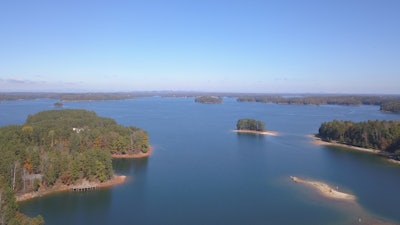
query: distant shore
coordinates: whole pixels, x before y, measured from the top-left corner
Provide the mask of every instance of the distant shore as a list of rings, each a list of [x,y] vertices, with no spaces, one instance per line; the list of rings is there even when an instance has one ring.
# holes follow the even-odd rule
[[[233,132],[240,133],[244,133],[257,134],[262,135],[277,136],[279,135],[279,133],[274,131],[262,131],[246,130],[233,130]]]
[[[150,147],[148,151],[145,153],[141,152],[136,154],[112,154],[112,158],[118,159],[123,158],[133,159],[138,158],[145,158],[150,156],[152,152],[152,147]]]
[[[333,188],[327,184],[319,181],[315,181],[302,179],[294,176],[290,176],[293,182],[298,183],[302,183],[310,186],[316,189],[325,197],[326,197],[339,200],[346,200],[353,201],[357,198],[353,195],[339,191],[337,186],[335,190],[335,188]]]
[[[35,198],[41,197],[50,194],[60,192],[68,191],[72,188],[78,185],[69,185],[57,184],[49,188],[44,189],[44,190],[39,189],[38,191],[21,194],[16,194],[15,197],[17,202],[19,202],[29,200]],[[99,182],[91,182],[85,181],[80,184],[82,185],[83,183],[95,186],[98,188],[102,188],[109,187],[119,184],[124,183],[126,180],[126,176],[122,175],[114,175],[113,178],[107,181],[101,183]]]

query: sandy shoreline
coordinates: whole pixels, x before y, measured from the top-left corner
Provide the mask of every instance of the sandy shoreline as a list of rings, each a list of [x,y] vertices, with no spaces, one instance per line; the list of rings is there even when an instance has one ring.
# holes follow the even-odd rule
[[[382,151],[375,149],[371,149],[359,147],[354,146],[340,143],[336,142],[331,142],[325,141],[320,138],[315,136],[316,135],[307,135],[313,139],[313,144],[318,145],[335,146],[347,148],[353,150],[354,150],[371,153],[376,154],[380,153]]]
[[[80,186],[78,185],[56,185],[52,187],[45,190],[40,190],[35,192],[31,192],[22,194],[16,194],[15,197],[17,202],[25,201],[31,199],[44,196],[50,194],[59,192],[70,191],[71,188],[75,186]],[[93,185],[98,187],[99,188],[111,187],[112,186],[123,183],[126,181],[126,176],[122,175],[114,175],[113,178],[107,181],[102,183],[96,182],[91,182],[85,181],[80,184],[80,185],[85,184]]]
[[[81,184],[75,185],[69,185],[57,184],[51,187],[44,190],[40,190],[35,192],[31,192],[22,194],[16,194],[15,197],[17,202],[24,201],[35,198],[44,196],[52,193],[68,191],[73,187],[75,186],[86,185],[92,185],[101,188],[109,187],[122,183],[126,181],[126,176],[118,175],[113,175],[113,178],[109,180],[102,183],[98,182],[89,182],[85,180]],[[152,152],[152,147],[150,147],[149,151],[145,153],[134,154],[120,155],[115,154],[111,156],[113,159],[124,158],[145,158],[150,156]]]
[[[233,130],[233,132],[240,133],[248,133],[255,134],[264,135],[275,136],[279,135],[279,133],[274,131],[261,131],[245,130]]]
[[[138,158],[145,158],[150,156],[152,152],[152,147],[150,147],[148,151],[145,153],[141,152],[137,154],[112,154],[112,158],[116,159],[123,158],[133,159]]]
[[[338,187],[334,188],[333,188],[327,184],[319,181],[315,181],[302,179],[299,178],[294,176],[290,176],[293,182],[298,183],[300,183],[308,185],[316,189],[325,197],[326,197],[339,200],[346,200],[353,201],[357,198],[355,196],[347,193],[342,192],[338,190]]]
[[[314,140],[311,142],[315,145],[333,146],[342,147],[347,149],[352,150],[369,153],[373,154],[377,154],[377,155],[383,152],[383,151],[375,149],[371,149],[353,146],[345,144],[343,144],[335,142],[331,142],[325,141],[315,135],[306,135]],[[399,165],[400,165],[400,161],[388,158],[386,158],[386,161]]]

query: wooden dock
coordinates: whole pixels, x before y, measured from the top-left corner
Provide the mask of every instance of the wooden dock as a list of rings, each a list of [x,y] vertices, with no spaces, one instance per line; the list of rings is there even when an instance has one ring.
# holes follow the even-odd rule
[[[77,192],[81,192],[88,191],[97,190],[99,188],[98,185],[78,185],[80,186],[75,186],[70,188],[70,190]]]

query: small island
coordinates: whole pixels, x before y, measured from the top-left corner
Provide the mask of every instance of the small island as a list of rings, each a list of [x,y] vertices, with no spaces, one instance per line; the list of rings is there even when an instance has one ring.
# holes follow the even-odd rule
[[[199,96],[201,97],[196,97],[195,100],[196,103],[211,104],[220,104],[222,103],[222,99],[221,97],[211,96]]]
[[[73,190],[91,190],[124,182],[125,177],[115,175],[113,171],[112,158],[128,158],[147,157],[151,150],[147,132],[139,128],[132,126],[127,127],[117,124],[113,119],[100,117],[93,111],[81,110],[50,110],[37,113],[28,117],[23,125],[12,125],[0,127],[0,197],[0,211],[8,210],[7,218],[3,218],[6,224],[10,224],[17,220],[21,223],[26,224],[22,221],[39,221],[31,224],[43,224],[43,218],[39,217],[31,219],[19,213],[16,202],[58,191]]]
[[[54,103],[54,107],[58,108],[62,108],[63,107],[63,103],[59,101],[59,102]]]
[[[347,147],[351,149],[367,152],[378,154],[387,158],[393,162],[400,163],[400,121],[372,121],[358,122],[334,120],[334,121],[322,123],[317,134],[314,139],[314,144],[337,145],[335,146]]]
[[[253,119],[249,119],[248,118],[244,119],[239,119],[237,122],[236,128],[238,128],[233,132],[242,133],[256,134],[263,135],[269,135],[274,136],[278,135],[278,133],[273,131],[267,131],[265,127],[265,123],[261,121]]]

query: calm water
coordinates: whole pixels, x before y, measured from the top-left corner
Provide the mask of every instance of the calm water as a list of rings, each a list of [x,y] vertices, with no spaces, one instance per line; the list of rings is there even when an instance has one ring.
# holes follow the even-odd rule
[[[380,113],[378,107],[372,106],[353,107],[331,106],[298,106],[252,103],[240,103],[228,98],[220,105],[195,104],[193,98],[142,98],[134,100],[73,103],[65,103],[63,108],[81,108],[95,111],[98,115],[113,118],[119,123],[125,125],[135,125],[148,131],[154,151],[149,159],[126,159],[114,160],[115,173],[129,176],[128,182],[111,188],[93,192],[56,194],[28,201],[20,204],[23,212],[29,215],[42,214],[48,224],[308,224],[351,224],[360,216],[341,202],[324,199],[307,187],[293,183],[289,180],[290,175],[319,180],[335,185],[356,195],[360,206],[375,217],[400,223],[400,166],[392,165],[373,155],[328,147],[312,145],[306,134],[316,133],[321,122],[339,119],[358,121],[381,119],[400,119],[400,115]],[[0,103],[0,125],[23,123],[28,114],[50,109],[55,100],[43,99],[32,101],[13,101]],[[238,119],[246,117],[265,121],[267,129],[280,132],[280,137],[241,135],[232,132]]]

